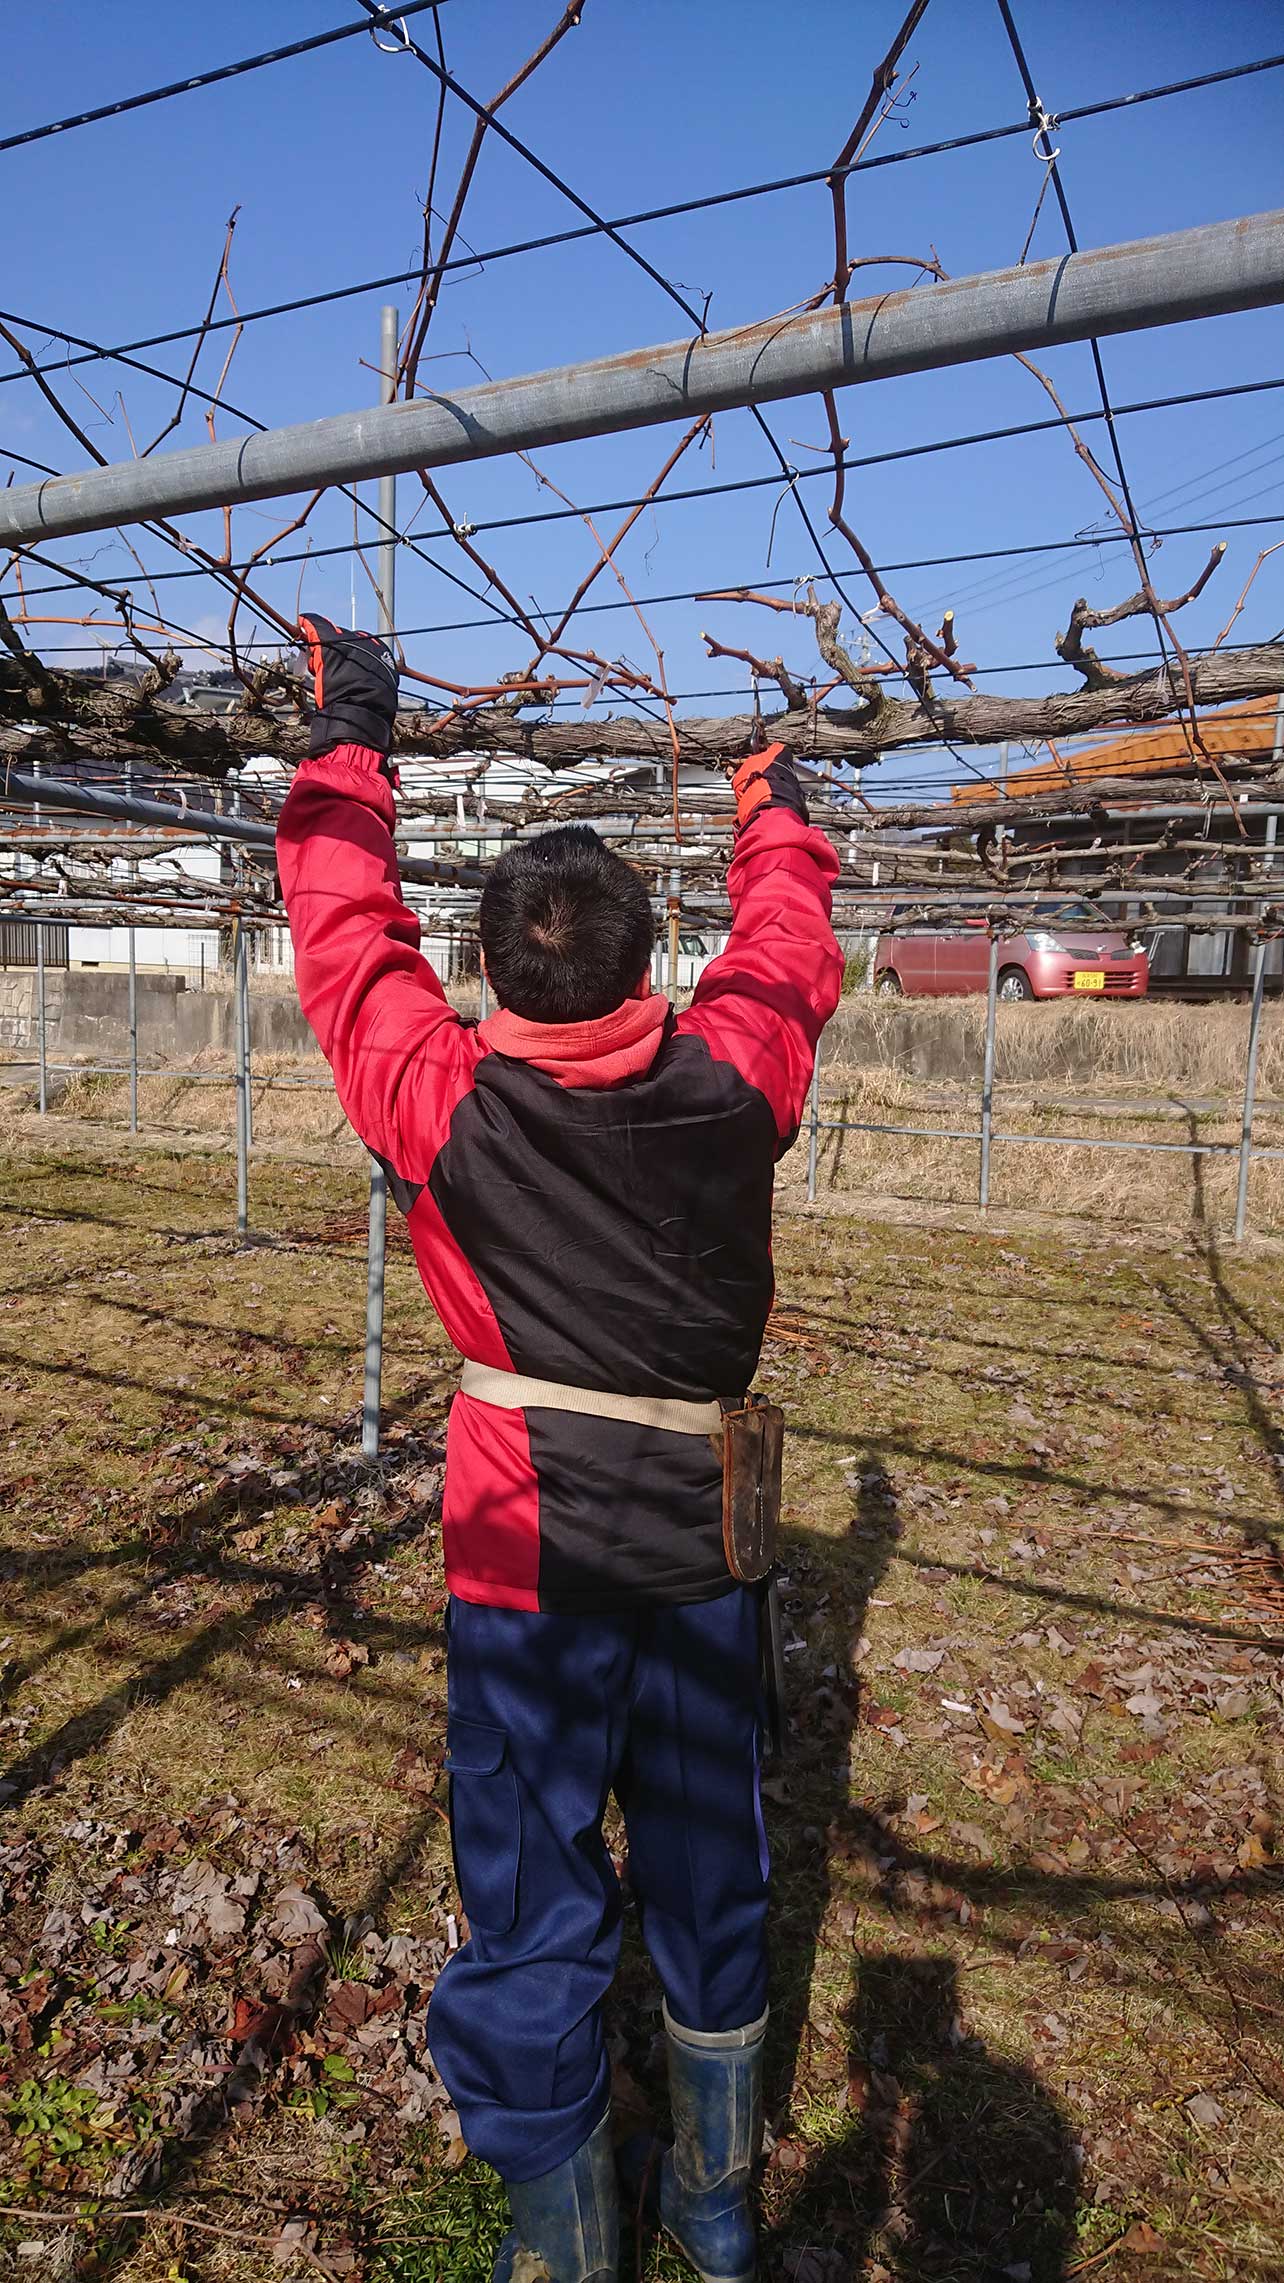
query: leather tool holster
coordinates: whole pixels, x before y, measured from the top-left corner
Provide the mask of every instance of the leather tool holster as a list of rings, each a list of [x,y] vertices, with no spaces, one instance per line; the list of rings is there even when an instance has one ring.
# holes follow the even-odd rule
[[[742,1404],[724,1406],[722,1424],[723,1514],[724,1553],[731,1575],[742,1583],[757,1583],[769,1575],[775,1563],[780,1513],[784,1416],[779,1406],[751,1393]]]

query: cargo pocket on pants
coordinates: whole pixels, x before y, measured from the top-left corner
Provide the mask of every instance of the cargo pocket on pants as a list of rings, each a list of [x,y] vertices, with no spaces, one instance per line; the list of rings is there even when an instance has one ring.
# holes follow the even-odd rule
[[[517,1779],[508,1757],[504,1731],[459,1717],[448,1720],[446,1768],[450,1778],[450,1821],[456,1880],[470,1927],[498,1934],[510,1933],[517,1916],[517,1889],[521,1852],[521,1816]]]

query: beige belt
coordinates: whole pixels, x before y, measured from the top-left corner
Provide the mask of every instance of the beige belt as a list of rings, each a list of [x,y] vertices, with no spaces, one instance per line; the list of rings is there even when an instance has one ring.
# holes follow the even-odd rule
[[[468,1360],[464,1362],[460,1385],[464,1395],[504,1410],[542,1408],[628,1422],[644,1427],[690,1435],[721,1435],[723,1414],[717,1400],[702,1402],[652,1397],[635,1397],[532,1378]]]

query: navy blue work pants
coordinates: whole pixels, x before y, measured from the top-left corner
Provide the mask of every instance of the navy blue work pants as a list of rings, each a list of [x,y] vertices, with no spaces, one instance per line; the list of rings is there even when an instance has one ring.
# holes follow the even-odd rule
[[[508,2179],[521,2182],[551,2170],[588,2138],[606,2110],[610,2088],[600,2009],[620,1952],[621,1897],[601,1823],[612,1790],[627,1821],[630,1877],[644,1937],[674,2019],[692,2029],[722,2032],[757,2020],[766,2008],[767,1853],[758,1792],[759,1672],[757,1596],[738,1586],[716,1601],[577,1616],[523,1612],[451,1601],[448,1664],[448,1757],[455,1862],[470,1938],[445,1969],[430,2007],[428,2034],[433,2059],[456,2105],[467,2145]]]

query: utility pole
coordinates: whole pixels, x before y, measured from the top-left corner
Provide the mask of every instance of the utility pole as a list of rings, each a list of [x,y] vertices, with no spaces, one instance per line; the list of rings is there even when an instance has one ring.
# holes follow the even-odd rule
[[[362,1454],[368,1461],[379,1457],[387,1214],[387,1178],[383,1167],[372,1155],[369,1196],[366,1329],[362,1414]],[[377,503],[382,532],[378,547],[378,632],[391,642],[395,634],[396,534],[396,475],[389,472],[380,478]],[[399,330],[396,306],[384,305],[381,311],[380,350],[380,405],[391,404],[395,398]]]

